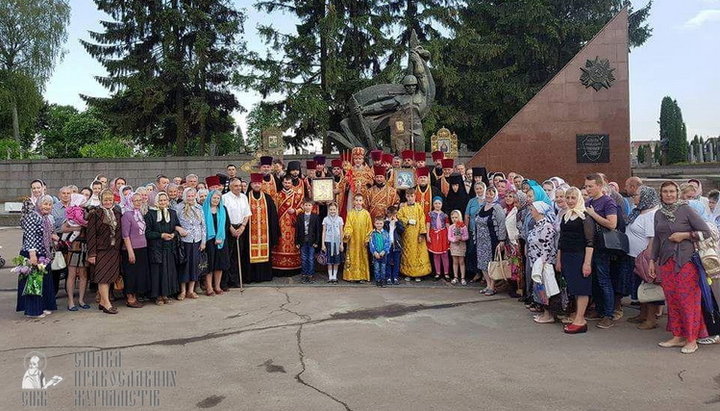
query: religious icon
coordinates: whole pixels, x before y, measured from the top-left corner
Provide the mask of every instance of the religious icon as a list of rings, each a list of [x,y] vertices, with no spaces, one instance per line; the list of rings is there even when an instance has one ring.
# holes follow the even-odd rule
[[[409,188],[414,187],[415,183],[415,176],[413,170],[409,168],[403,168],[401,169],[397,169],[395,173],[395,187],[398,189],[405,189]]]
[[[404,122],[400,120],[396,120],[398,121],[395,121],[395,127],[397,132],[401,133],[405,131],[404,124]]]
[[[458,141],[456,133],[452,133],[446,128],[440,128],[437,133],[431,136],[431,147],[432,151],[440,151],[444,153],[446,158],[457,158],[458,154]]]
[[[327,178],[314,178],[312,181],[312,197],[314,201],[319,202],[330,202],[334,200],[334,179],[331,177]]]

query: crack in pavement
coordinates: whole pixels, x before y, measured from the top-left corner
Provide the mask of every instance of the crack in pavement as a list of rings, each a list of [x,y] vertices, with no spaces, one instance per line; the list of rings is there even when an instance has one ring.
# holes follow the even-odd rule
[[[291,302],[288,295],[277,287],[278,292],[285,294],[286,302],[272,312],[281,311],[290,313],[298,317],[301,321],[250,328],[246,328],[268,319],[266,318],[243,326],[239,329],[227,328],[195,336],[165,339],[146,342],[105,347],[88,345],[50,345],[33,348],[44,349],[74,349],[91,348],[97,351],[119,350],[143,347],[184,345],[214,339],[261,331],[320,324],[328,322],[355,320],[368,320],[383,317],[396,317],[421,311],[453,308],[462,306],[503,300],[503,298],[490,298],[479,300],[472,300],[454,303],[447,303],[431,305],[420,304],[412,305],[403,305],[395,304],[378,307],[331,314],[329,317],[313,320],[310,316],[298,313],[287,308]],[[28,349],[28,347],[14,347],[0,350],[0,353],[4,353]],[[47,357],[52,358],[62,357],[84,351],[76,351]]]
[[[306,321],[299,324],[296,334],[296,342],[301,369],[294,377],[297,382],[327,397],[337,403],[343,406],[346,411],[352,411],[346,402],[343,401],[329,393],[311,384],[303,379],[302,376],[307,370],[304,351],[302,347],[302,333],[304,325],[312,321],[312,318],[308,315],[298,313],[287,308],[291,303],[289,295],[286,291],[281,291],[279,287],[275,289],[286,297],[286,301],[279,308],[284,311],[291,313]]]

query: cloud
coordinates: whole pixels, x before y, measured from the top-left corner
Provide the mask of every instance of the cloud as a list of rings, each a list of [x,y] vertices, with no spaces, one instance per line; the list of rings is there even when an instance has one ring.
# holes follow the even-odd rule
[[[720,9],[710,9],[706,10],[702,10],[696,15],[685,23],[684,26],[686,28],[697,28],[708,22],[720,22]]]

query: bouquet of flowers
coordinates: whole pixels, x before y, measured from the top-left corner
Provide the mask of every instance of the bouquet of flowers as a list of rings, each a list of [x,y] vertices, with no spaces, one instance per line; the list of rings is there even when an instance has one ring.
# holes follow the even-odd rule
[[[27,278],[22,295],[42,296],[43,279],[47,272],[47,268],[50,263],[49,259],[45,257],[38,257],[38,265],[31,264],[29,259],[22,256],[18,256],[13,259],[15,266],[10,272],[16,273],[22,278]]]

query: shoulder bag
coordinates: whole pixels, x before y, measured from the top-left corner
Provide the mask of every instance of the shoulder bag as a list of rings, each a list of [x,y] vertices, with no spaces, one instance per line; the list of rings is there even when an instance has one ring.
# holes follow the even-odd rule
[[[705,239],[702,232],[699,232],[699,241],[695,242],[695,247],[706,273],[708,277],[715,279],[720,279],[720,258],[718,255],[717,243],[713,237]]]
[[[659,284],[661,282],[656,274],[656,278],[651,278],[648,273],[649,273],[649,269],[650,255],[648,249],[646,249],[638,255],[635,259],[634,274],[641,278],[645,283],[655,284]]]
[[[51,265],[51,270],[56,271],[66,268],[66,262],[62,251],[55,251],[53,259]]]

